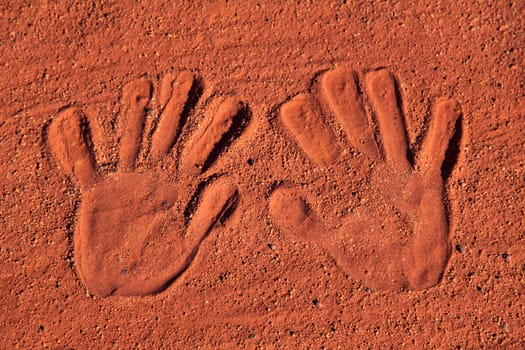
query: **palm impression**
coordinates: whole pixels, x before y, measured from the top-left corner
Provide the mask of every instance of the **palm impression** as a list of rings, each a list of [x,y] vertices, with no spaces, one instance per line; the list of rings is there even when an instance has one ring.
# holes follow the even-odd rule
[[[279,117],[280,122],[293,137],[305,154],[320,168],[329,169],[337,175],[337,179],[349,179],[339,184],[341,188],[359,180],[362,201],[354,203],[339,225],[327,221],[327,208],[313,209],[311,192],[296,186],[284,185],[277,188],[271,196],[269,209],[273,221],[284,234],[314,242],[327,250],[347,273],[373,288],[392,290],[408,289],[419,290],[431,287],[439,283],[450,254],[448,221],[444,200],[444,186],[441,169],[449,143],[461,112],[458,103],[451,99],[441,99],[434,106],[428,129],[419,152],[409,162],[406,132],[394,75],[384,69],[367,73],[363,86],[366,93],[361,96],[356,74],[351,70],[340,68],[323,74],[320,79],[318,98],[309,93],[299,94],[281,106]],[[345,135],[348,142],[369,165],[364,179],[352,179],[347,169],[358,168],[363,164],[341,164],[344,152],[321,106],[325,106]],[[373,112],[370,119],[364,105],[365,100],[369,102]],[[378,127],[377,135],[374,126],[375,122]]]
[[[126,296],[154,294],[163,290],[181,275],[192,262],[202,241],[214,227],[223,222],[234,208],[238,197],[237,188],[223,176],[204,176],[204,172],[208,169],[234,134],[232,130],[242,124],[247,114],[246,106],[232,98],[226,98],[216,103],[217,108],[185,143],[181,152],[176,154],[177,162],[167,162],[179,138],[186,117],[192,110],[189,102],[195,98],[197,81],[191,73],[168,74],[161,81],[158,100],[160,114],[150,139],[143,136],[146,117],[152,95],[152,85],[150,81],[142,79],[126,84],[122,94],[123,111],[119,121],[120,141],[118,171],[104,175],[95,163],[88,135],[89,127],[81,112],[75,108],[64,109],[51,123],[48,134],[50,149],[60,168],[76,182],[83,194],[73,237],[75,266],[80,278],[89,291],[99,296],[120,295]],[[140,149],[145,147],[147,156],[142,167],[136,165]],[[179,164],[164,171],[151,171],[159,164]],[[195,208],[186,220],[183,214],[191,203]]]

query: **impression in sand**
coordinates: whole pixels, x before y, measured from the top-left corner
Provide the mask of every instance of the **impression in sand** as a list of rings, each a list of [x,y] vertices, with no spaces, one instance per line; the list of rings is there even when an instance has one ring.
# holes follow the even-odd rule
[[[317,93],[301,93],[282,105],[279,114],[279,122],[295,140],[304,153],[312,162],[305,165],[325,169],[338,178],[341,188],[359,182],[362,201],[354,205],[339,223],[325,222],[329,208],[322,208],[320,212],[312,207],[313,196],[302,188],[285,183],[274,191],[271,197],[269,210],[273,221],[285,235],[311,241],[327,250],[347,273],[373,288],[393,290],[409,289],[420,290],[435,286],[440,280],[450,254],[449,230],[442,172],[442,164],[461,113],[459,105],[454,99],[441,99],[434,106],[428,129],[417,154],[413,155],[408,151],[406,131],[396,79],[390,72],[384,69],[369,72],[364,79],[364,95],[360,90],[356,73],[350,69],[338,68],[321,75]],[[349,164],[342,161],[344,151],[333,129],[335,124],[347,138],[344,142],[362,158],[353,157],[354,163]],[[347,175],[349,168],[366,167],[364,179],[355,179]],[[368,114],[365,102],[372,106]],[[333,123],[328,121],[327,115],[333,116]],[[327,111],[323,114],[323,105]]]
[[[200,82],[189,71],[178,74],[169,73],[161,80],[157,101],[156,126],[151,133],[143,137],[145,121],[152,101],[152,83],[146,79],[140,79],[127,84],[123,89],[122,98],[123,108],[117,129],[120,139],[118,168],[115,172],[103,173],[95,162],[89,135],[89,126],[83,113],[76,107],[65,108],[54,118],[48,132],[48,143],[52,154],[63,171],[74,180],[81,190],[82,197],[73,238],[75,267],[80,278],[89,291],[100,296],[118,295],[129,296],[154,294],[163,290],[181,275],[193,261],[201,243],[213,228],[221,224],[232,212],[238,200],[237,186],[224,177],[209,170],[222,152],[241,130],[249,116],[246,105],[230,97],[214,100],[215,110],[185,143],[179,153],[172,151],[179,141],[180,135],[187,118],[192,116],[202,90]],[[141,147],[145,155],[141,166],[136,166]],[[175,162],[165,162],[168,157],[176,157]],[[165,164],[178,164],[167,169]]]

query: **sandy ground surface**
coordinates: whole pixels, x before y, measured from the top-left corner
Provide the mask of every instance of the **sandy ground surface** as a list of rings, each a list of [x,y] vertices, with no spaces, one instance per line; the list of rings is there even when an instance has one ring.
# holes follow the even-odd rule
[[[416,6],[403,2],[217,2],[177,5],[167,2],[128,2],[124,5],[92,2],[13,1],[0,3],[0,170],[0,303],[0,343],[2,348],[313,348],[376,348],[517,349],[525,347],[524,258],[525,119],[524,30],[525,4],[520,1],[482,2],[430,2]]]

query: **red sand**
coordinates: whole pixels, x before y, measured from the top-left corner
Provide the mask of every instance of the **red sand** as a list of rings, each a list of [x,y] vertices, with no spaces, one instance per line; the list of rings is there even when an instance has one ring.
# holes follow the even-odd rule
[[[524,3],[480,4],[474,1],[423,5],[342,2],[286,4],[249,2],[182,5],[138,2],[131,5],[70,3],[32,5],[18,2],[0,6],[1,51],[0,134],[2,176],[0,202],[1,348],[386,348],[524,348],[525,202]]]

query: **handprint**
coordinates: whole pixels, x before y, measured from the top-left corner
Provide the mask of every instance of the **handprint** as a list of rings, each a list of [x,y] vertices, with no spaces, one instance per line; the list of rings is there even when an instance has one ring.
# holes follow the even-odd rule
[[[374,130],[367,115],[354,71],[340,68],[324,74],[320,80],[320,91],[323,100],[341,127],[353,148],[368,158],[372,167],[361,193],[368,200],[362,205],[356,205],[338,228],[330,230],[322,215],[314,210],[303,192],[295,186],[284,185],[276,189],[271,196],[269,209],[272,219],[283,233],[311,241],[326,249],[346,272],[371,287],[390,290],[408,289],[419,290],[431,287],[439,283],[450,254],[449,229],[444,199],[444,187],[441,170],[449,142],[454,133],[457,120],[461,114],[459,104],[454,99],[442,99],[435,104],[427,133],[413,164],[409,161],[406,133],[394,76],[385,69],[367,73],[364,86],[378,125],[380,143],[376,142]],[[281,106],[279,119],[305,153],[317,166],[342,171],[336,166],[341,160],[341,147],[324,117],[317,100],[310,93],[302,93]]]
[[[77,273],[89,291],[100,296],[119,295],[129,296],[153,294],[163,290],[186,270],[193,260],[201,243],[211,230],[227,217],[236,204],[238,195],[236,186],[223,177],[211,180],[200,175],[212,165],[214,153],[224,144],[226,135],[243,120],[247,110],[245,105],[231,98],[225,98],[214,113],[186,145],[178,169],[170,169],[166,172],[151,171],[148,167],[136,167],[139,151],[146,143],[143,138],[146,109],[150,103],[152,88],[150,81],[141,79],[125,85],[122,96],[123,110],[120,120],[120,143],[118,171],[105,176],[98,170],[87,137],[89,127],[81,111],[74,107],[65,109],[53,120],[48,133],[49,147],[58,164],[80,187],[82,198],[74,235],[74,260]],[[185,113],[189,112],[188,105],[197,83],[192,73],[167,74],[160,83],[160,118],[152,135],[149,162],[162,162],[170,156],[171,149],[178,140]],[[204,187],[189,224],[184,220],[183,212],[192,191],[199,187]]]

